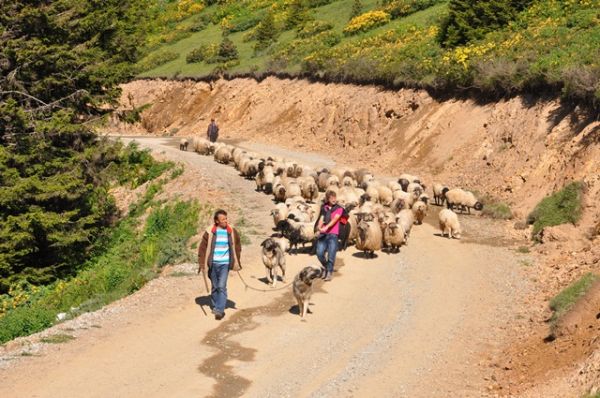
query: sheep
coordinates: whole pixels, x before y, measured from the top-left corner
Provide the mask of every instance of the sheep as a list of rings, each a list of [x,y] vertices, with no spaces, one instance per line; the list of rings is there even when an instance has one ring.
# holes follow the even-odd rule
[[[326,186],[325,191],[329,189],[329,188],[333,186],[338,187],[340,186],[340,181],[338,177],[334,175],[330,175],[327,179],[326,182]]]
[[[411,193],[416,193],[418,198],[423,192],[423,187],[420,185],[422,184],[411,182],[413,183],[409,183],[407,187],[406,192]]]
[[[413,225],[415,221],[414,214],[413,216],[413,211],[408,209],[404,209],[399,212],[396,218],[396,222],[403,228],[405,234],[405,238],[406,244]]]
[[[427,206],[429,203],[429,197],[426,193],[422,193],[417,199],[417,201],[420,201],[426,204]]]
[[[275,177],[272,166],[264,166],[260,172],[256,175],[255,180],[257,187],[257,191],[262,191],[268,194],[272,193]]]
[[[316,171],[311,167],[307,166],[303,166],[300,168],[300,172],[298,176],[299,177],[308,177],[312,178],[315,183],[318,176],[318,175]]]
[[[318,199],[319,191],[318,187],[313,178],[309,176],[310,177],[299,177],[298,182],[300,186],[301,192],[302,197],[308,201],[313,202]]]
[[[367,221],[364,219],[358,223],[358,239],[355,247],[360,251],[363,251],[365,257],[375,257],[375,251],[381,250],[383,238],[380,224],[376,221]]]
[[[378,202],[386,206],[389,206],[393,200],[393,193],[391,189],[389,187],[379,184],[376,188],[378,192]]]
[[[392,191],[394,193],[397,191],[403,191],[402,187],[398,182],[394,181],[390,181],[387,185]]]
[[[406,202],[404,199],[400,198],[396,199],[394,199],[394,201],[390,204],[390,208],[394,213],[398,213],[399,212],[403,209],[406,209]]]
[[[328,185],[328,180],[331,175],[327,172],[325,171],[321,171],[318,175],[317,181],[317,185],[318,185],[320,191],[323,192],[327,189]]]
[[[197,137],[196,137],[192,140],[192,144],[193,150],[201,155],[209,155],[214,153],[214,149],[215,149],[211,142],[203,138]]]
[[[300,242],[304,248],[305,243],[313,242],[315,237],[314,224],[311,222],[300,222],[290,219],[279,221],[277,228],[285,238],[289,239],[290,245],[290,250],[294,248],[297,255],[298,245]]]
[[[282,272],[282,280],[285,281],[285,268],[286,262],[283,250],[279,244],[273,238],[268,238],[261,243],[262,251],[262,260],[264,265],[265,265],[267,281],[274,287],[276,286],[277,278],[277,268],[280,268]]]
[[[307,223],[315,221],[314,219],[314,215],[310,213],[309,212],[299,208],[293,208],[289,210],[288,215],[288,219],[292,219],[297,222],[300,222]]]
[[[473,193],[463,190],[459,188],[448,190],[445,195],[446,198],[447,208],[451,210],[456,206],[458,206],[462,213],[466,208],[470,215],[470,208],[480,211],[483,209],[483,204],[476,199]]]
[[[302,196],[302,193],[300,185],[295,181],[288,181],[285,185],[286,192],[285,193],[285,199],[287,199],[291,198],[295,196]]]
[[[345,187],[356,187],[357,185],[357,183],[354,179],[349,176],[345,176],[342,180],[342,186]]]
[[[445,194],[449,191],[448,187],[439,183],[434,183],[433,186],[433,191],[434,201],[436,205],[438,205],[443,206],[445,199]]]
[[[234,163],[236,169],[239,170],[240,168],[240,164],[243,157],[247,155],[246,151],[238,147],[237,147],[233,149],[232,154],[233,163]]]
[[[189,141],[185,138],[182,138],[180,141],[179,145],[179,149],[183,151],[187,151],[188,145],[189,145]]]
[[[349,243],[356,243],[358,238],[358,220],[357,216],[358,212],[358,209],[350,209],[350,205],[347,209],[349,213],[348,223],[350,227],[350,232],[347,241]]]
[[[281,182],[275,182],[273,188],[273,193],[275,201],[280,202],[282,202],[286,200],[286,189],[285,185]]]
[[[342,187],[339,191],[337,197],[338,202],[343,206],[354,205],[358,205],[360,201],[360,194],[362,191],[355,188],[349,187]]]
[[[448,231],[448,238],[453,238],[460,239],[462,232],[460,224],[456,213],[449,209],[444,209],[440,211],[438,216],[439,220],[439,225],[441,232],[442,236],[445,236]]]
[[[259,171],[259,165],[261,162],[261,160],[255,158],[250,157],[246,158],[242,158],[240,165],[240,175],[250,179],[250,178],[254,178]]]
[[[363,183],[363,182],[367,182],[373,180],[374,178],[373,174],[368,171],[369,170],[364,169],[360,169],[355,172],[356,178],[356,180],[359,185]]]
[[[394,221],[392,222],[383,224],[383,241],[386,247],[388,247],[390,252],[399,252],[402,244],[406,242],[406,235],[404,230],[401,225]]]
[[[421,201],[416,201],[413,206],[412,209],[414,215],[415,221],[416,224],[421,225],[426,215],[427,211],[427,205],[425,202]]]
[[[286,205],[282,203],[278,203],[275,207],[275,208],[271,210],[271,215],[273,218],[275,228],[276,227],[277,227],[279,222],[286,219],[288,215],[289,210],[287,206]]]
[[[378,184],[374,182],[370,182],[372,183],[368,183],[365,190],[366,194],[368,194],[370,198],[370,201],[374,203],[378,203],[379,201],[379,191],[377,186]]]
[[[219,146],[215,151],[214,158],[217,162],[224,164],[227,164],[232,160],[231,153],[230,149],[226,146],[222,145],[223,146]]]

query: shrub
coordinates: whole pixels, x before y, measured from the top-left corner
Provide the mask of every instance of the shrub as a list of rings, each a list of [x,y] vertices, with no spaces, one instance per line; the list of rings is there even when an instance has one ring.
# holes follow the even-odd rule
[[[218,44],[204,44],[190,51],[186,57],[186,63],[197,63],[201,62],[212,63],[218,62],[217,59],[220,48]]]
[[[482,212],[483,215],[488,216],[495,219],[500,219],[509,220],[513,218],[512,212],[510,208],[506,203],[499,202],[497,203],[486,203]]]
[[[352,19],[348,23],[342,32],[347,36],[356,34],[370,30],[374,28],[385,24],[390,21],[390,15],[384,11],[377,10],[373,11],[370,11]]]
[[[527,221],[529,225],[533,224],[533,238],[537,239],[539,233],[547,226],[553,226],[567,223],[571,223],[575,224],[581,217],[582,206],[583,184],[580,182],[572,182],[561,190],[543,199],[528,216]]]
[[[363,5],[361,1],[362,0],[354,0],[351,11],[350,16],[350,20],[362,14],[363,12]]]
[[[327,21],[315,20],[305,24],[298,30],[297,34],[297,38],[307,38],[326,31],[333,29],[333,25]]]
[[[226,62],[232,60],[238,59],[238,51],[234,43],[228,38],[224,37],[219,47],[218,54],[218,62]]]
[[[440,2],[440,0],[394,0],[385,2],[383,10],[388,13],[389,13],[392,19],[397,19],[427,8],[435,4]]]
[[[273,43],[276,39],[279,33],[275,25],[274,16],[272,12],[268,12],[262,20],[258,25],[255,32],[254,32],[257,42],[254,47],[255,51],[258,51],[266,48]]]

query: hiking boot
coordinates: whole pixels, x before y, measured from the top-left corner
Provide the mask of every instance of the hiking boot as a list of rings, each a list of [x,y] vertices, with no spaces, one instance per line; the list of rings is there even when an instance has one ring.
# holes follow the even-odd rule
[[[225,314],[226,313],[215,313],[215,319],[218,320],[222,320],[224,318]]]
[[[324,279],[327,283],[327,281],[331,281],[332,279],[332,274],[331,272],[327,272],[325,277]]]

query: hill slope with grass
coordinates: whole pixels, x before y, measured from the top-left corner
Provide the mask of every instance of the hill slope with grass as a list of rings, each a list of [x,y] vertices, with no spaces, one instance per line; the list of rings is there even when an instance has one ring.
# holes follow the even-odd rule
[[[471,92],[497,96],[526,92],[559,94],[567,98],[594,104],[600,99],[600,68],[597,63],[600,53],[600,3],[596,0],[557,1],[553,0],[489,0],[480,2],[421,0],[350,0],[218,1],[195,2],[196,8],[190,11],[190,2],[181,0],[163,11],[161,25],[148,36],[148,55],[138,64],[141,77],[187,77],[204,78],[219,74],[260,76],[268,72],[311,77],[328,81],[365,83],[417,87],[447,93]],[[187,13],[175,12],[187,4]]]

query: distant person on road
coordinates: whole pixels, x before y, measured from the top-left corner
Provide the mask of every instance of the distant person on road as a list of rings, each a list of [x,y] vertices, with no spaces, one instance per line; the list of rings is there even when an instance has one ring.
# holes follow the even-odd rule
[[[219,128],[214,118],[211,118],[211,121],[207,129],[207,137],[210,142],[216,142],[217,138],[218,138]]]
[[[225,316],[225,309],[227,301],[227,284],[228,274],[230,270],[237,271],[241,269],[240,261],[241,251],[240,237],[236,229],[229,225],[226,211],[220,209],[215,212],[214,217],[214,224],[206,229],[202,236],[198,250],[199,272],[205,272],[208,268],[208,274],[211,281],[211,297],[212,311],[215,316],[215,319],[220,320]]]
[[[319,218],[317,222],[317,231],[319,234],[317,239],[316,252],[318,258],[322,265],[326,270],[324,277],[325,281],[331,281],[334,268],[335,260],[338,249],[338,239],[340,232],[340,220],[344,211],[343,207],[337,204],[337,199],[335,191],[327,191],[325,195],[325,200],[320,212]]]

